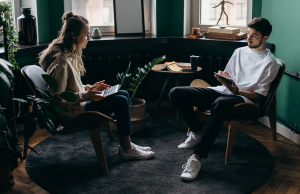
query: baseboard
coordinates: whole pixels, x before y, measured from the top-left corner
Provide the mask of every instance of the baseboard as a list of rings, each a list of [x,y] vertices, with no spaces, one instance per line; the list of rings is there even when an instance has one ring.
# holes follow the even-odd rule
[[[276,129],[277,133],[278,133],[283,136],[299,145],[300,145],[300,135],[296,133],[295,133],[288,128],[281,124],[277,122],[276,123]],[[269,117],[265,116],[260,118],[259,117],[258,121],[269,128],[270,128],[270,126]]]

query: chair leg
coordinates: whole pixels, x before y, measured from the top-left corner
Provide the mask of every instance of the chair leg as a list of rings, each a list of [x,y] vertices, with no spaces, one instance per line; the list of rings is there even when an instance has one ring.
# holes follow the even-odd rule
[[[91,127],[89,130],[90,137],[94,147],[96,153],[100,162],[103,173],[108,174],[108,169],[107,165],[104,151],[103,147],[100,133],[99,129],[99,125],[98,125]]]
[[[24,146],[23,155],[23,159],[26,159],[27,157],[28,147],[27,147],[29,144],[29,139],[25,139]],[[33,107],[32,109],[33,105],[33,103],[32,101],[30,106],[29,104],[29,110],[28,111],[29,113],[33,111]]]
[[[25,139],[24,144],[23,157],[23,159],[26,159],[27,157],[28,150],[27,146],[29,145],[29,139]]]
[[[111,123],[107,122],[103,124],[105,125],[104,126],[109,137],[112,142],[114,139],[114,137],[111,129],[110,124]]]
[[[276,141],[276,102],[273,100],[270,105],[268,112],[270,124],[272,136],[273,140]]]
[[[232,119],[230,124],[228,128],[228,135],[226,151],[225,161],[225,165],[227,165],[229,163],[232,151],[236,136],[237,130],[238,130],[239,122],[238,120]]]

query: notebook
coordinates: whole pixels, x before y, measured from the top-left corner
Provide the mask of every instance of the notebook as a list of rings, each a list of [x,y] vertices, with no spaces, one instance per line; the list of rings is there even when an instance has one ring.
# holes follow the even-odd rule
[[[130,66],[131,62],[129,62],[129,64],[125,72],[125,74],[124,74],[120,84],[115,85],[102,91],[102,93],[101,94],[97,94],[97,95],[106,97],[112,95],[116,93],[120,90],[121,87],[124,82],[127,72],[128,73]]]

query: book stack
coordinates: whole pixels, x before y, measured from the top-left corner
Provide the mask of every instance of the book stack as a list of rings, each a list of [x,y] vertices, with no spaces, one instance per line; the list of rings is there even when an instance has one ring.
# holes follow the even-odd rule
[[[213,27],[209,27],[207,33],[204,33],[204,35],[206,38],[210,38],[223,39],[236,40],[243,39],[247,37],[247,34],[242,32],[241,33],[239,28],[227,27],[222,28],[222,27],[215,26]]]

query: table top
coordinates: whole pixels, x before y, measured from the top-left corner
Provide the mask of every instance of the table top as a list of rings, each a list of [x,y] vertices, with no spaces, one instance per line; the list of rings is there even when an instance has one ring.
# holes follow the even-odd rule
[[[157,70],[159,69],[164,65],[162,64],[158,64],[154,66],[153,66],[151,70],[151,71],[161,73],[176,74],[194,74],[199,73],[202,69],[201,67],[197,67],[197,71],[182,71],[178,72],[166,70]]]

